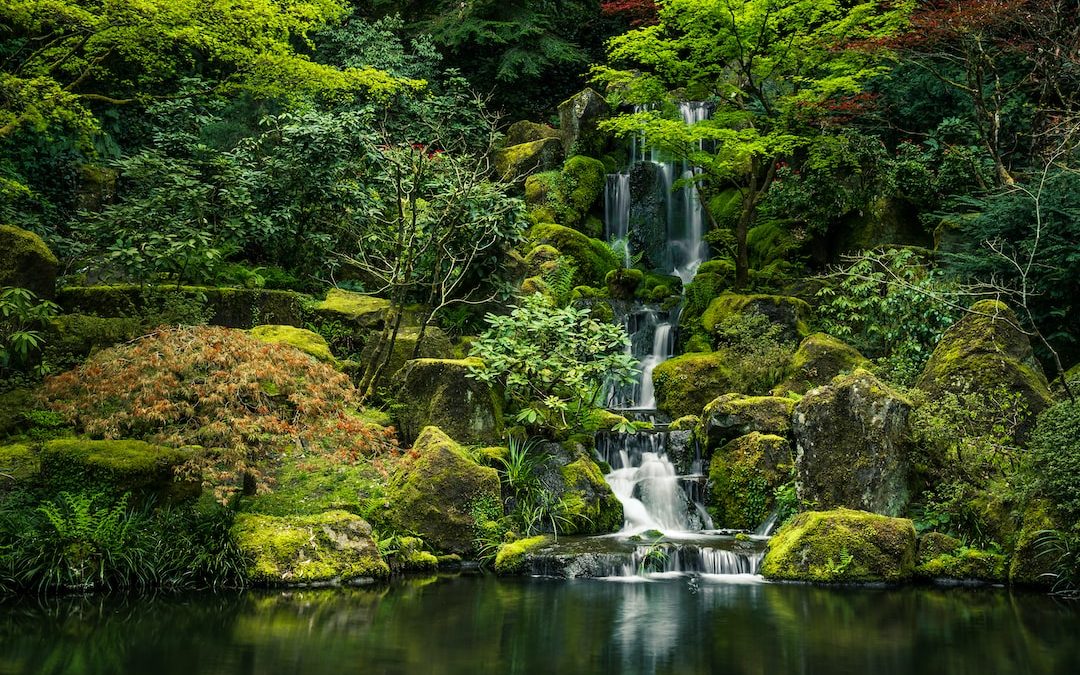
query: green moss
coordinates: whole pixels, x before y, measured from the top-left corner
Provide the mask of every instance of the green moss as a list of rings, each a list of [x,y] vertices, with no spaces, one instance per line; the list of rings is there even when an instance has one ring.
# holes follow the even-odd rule
[[[588,457],[581,457],[559,469],[566,488],[560,503],[562,514],[567,520],[562,530],[568,534],[599,534],[617,531],[623,525],[623,512],[622,505],[607,484],[597,464]]]
[[[838,339],[823,333],[816,333],[808,337],[801,342],[789,367],[784,381],[773,390],[780,395],[791,393],[804,394],[812,388],[828,384],[835,377],[867,366],[869,362],[856,350]]]
[[[607,274],[618,267],[618,262],[611,250],[604,242],[589,237],[573,229],[550,223],[535,225],[528,231],[527,236],[533,247],[544,244],[552,246],[571,259],[577,268],[574,278],[574,285],[591,285],[598,286],[602,284]]]
[[[711,301],[701,318],[702,329],[712,334],[720,324],[729,318],[747,311],[755,311],[764,315],[771,321],[784,327],[784,338],[791,340],[801,339],[809,335],[808,321],[812,312],[808,304],[800,299],[786,296],[766,295],[742,295],[731,293],[725,293]]]
[[[607,273],[604,280],[611,297],[621,299],[628,299],[633,298],[638,288],[641,284],[644,278],[644,272],[638,269],[620,268]]]
[[[473,550],[473,531],[475,524],[470,508],[475,501],[488,499],[498,503],[500,496],[499,474],[494,469],[479,465],[452,439],[437,427],[426,427],[416,440],[412,452],[412,456],[397,473],[387,491],[386,502],[391,510],[386,519],[399,530],[417,533],[439,551],[467,554]]]
[[[315,311],[327,318],[343,320],[355,325],[372,328],[378,326],[385,318],[386,313],[390,308],[390,301],[382,298],[333,288],[328,293],[325,299],[315,306]]]
[[[0,475],[5,473],[6,477],[0,476],[0,494],[2,494],[7,482],[12,480],[16,483],[25,483],[36,477],[39,471],[40,463],[37,455],[28,444],[13,444],[0,447]]]
[[[54,296],[58,261],[45,243],[37,234],[9,225],[0,225],[0,287],[19,287],[29,289],[40,298],[50,299]]]
[[[682,431],[687,430],[691,431],[696,430],[701,423],[701,417],[694,415],[687,415],[674,420],[669,426],[669,431]]]
[[[495,572],[500,575],[511,575],[522,574],[526,572],[526,556],[531,552],[543,547],[553,541],[551,537],[542,535],[510,542],[502,545],[497,552],[495,563]]]
[[[385,478],[368,462],[351,464],[318,454],[304,455],[293,453],[282,458],[272,474],[274,481],[272,491],[244,498],[242,506],[243,511],[278,516],[301,515],[314,515],[330,510],[338,510],[361,514],[366,501],[384,495]]]
[[[425,359],[409,360],[394,376],[392,386],[398,405],[393,410],[400,434],[406,442],[411,442],[426,426],[438,426],[453,438],[463,443],[480,444],[497,442],[503,437],[502,398],[493,388],[468,376],[471,368],[480,362],[475,359]]]
[[[420,328],[408,326],[399,328],[390,356],[384,368],[384,373],[391,377],[413,357],[420,337]],[[453,356],[455,350],[448,335],[436,326],[428,326],[424,333],[423,340],[419,349],[419,357],[427,359],[441,359]],[[379,346],[383,344],[381,333],[369,340],[360,354],[360,360],[366,363],[373,362],[380,352]]]
[[[821,582],[900,582],[912,577],[915,565],[915,530],[912,521],[845,509],[829,511],[812,511],[797,515],[781,528],[770,541],[760,569],[767,579]]]
[[[975,580],[994,583],[1004,582],[1006,578],[1006,560],[1004,555],[965,547],[961,547],[950,553],[941,554],[921,561],[914,571],[918,577],[930,579]]]
[[[103,489],[120,493],[128,491],[145,494],[149,493],[172,501],[197,496],[201,489],[198,483],[175,481],[175,470],[190,458],[193,451],[163,447],[135,440],[94,440],[75,438],[54,440],[45,443],[41,453],[41,468],[42,478],[47,488],[57,491],[65,490],[74,491],[93,489]]]
[[[625,417],[604,409],[597,408],[591,411],[584,419],[582,427],[585,432],[592,433],[606,431],[610,431],[620,426],[629,424],[629,420]]]
[[[371,536],[371,526],[356,515],[341,511],[330,511],[319,515],[279,517],[246,513],[238,514],[232,530],[232,536],[249,561],[246,573],[251,581],[262,584],[288,584],[345,581],[361,578],[384,578],[389,576],[389,568],[381,558]]]
[[[547,171],[556,167],[564,154],[562,141],[557,138],[546,138],[507,147],[495,153],[495,171],[503,180],[512,182],[520,180],[533,173]]]
[[[556,129],[546,125],[525,120],[521,120],[510,125],[505,134],[504,143],[507,147],[541,140],[551,138],[560,138],[562,134]]]
[[[766,520],[775,505],[774,491],[787,481],[793,460],[790,444],[785,438],[753,432],[732,441],[714,453],[709,468],[707,505],[716,527],[752,530]]]
[[[293,347],[321,361],[333,364],[337,361],[331,352],[326,340],[318,334],[308,330],[291,326],[275,325],[256,326],[250,330],[251,335],[262,342],[274,344],[285,344]]]
[[[702,416],[711,445],[714,447],[721,442],[753,432],[785,436],[790,432],[792,415],[795,404],[793,399],[768,396],[749,396],[733,393],[721,396],[710,402],[705,408]]]
[[[538,275],[546,264],[557,262],[561,254],[555,247],[548,245],[537,245],[529,252],[524,259],[525,263],[528,267],[530,273]]]
[[[100,317],[77,314],[57,316],[49,321],[46,339],[46,355],[52,365],[61,367],[74,364],[98,351],[133,339],[141,334],[142,328],[140,320],[136,318]]]
[[[1054,572],[1052,556],[1040,555],[1039,542],[1043,532],[1060,529],[1050,516],[1050,511],[1046,502],[1034,502],[1024,513],[1021,527],[1012,551],[1009,568],[1009,581],[1015,585],[1050,587],[1053,582],[1053,578],[1047,574]]]
[[[653,374],[658,409],[674,418],[701,413],[705,406],[718,396],[732,390],[737,379],[726,362],[722,353],[691,353],[670,359],[656,367]]]
[[[23,422],[23,413],[32,409],[35,405],[33,393],[30,389],[19,388],[0,393],[0,438],[16,433]]]

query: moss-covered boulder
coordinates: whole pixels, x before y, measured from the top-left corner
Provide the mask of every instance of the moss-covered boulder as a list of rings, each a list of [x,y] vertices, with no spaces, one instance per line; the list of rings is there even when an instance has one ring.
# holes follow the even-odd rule
[[[503,434],[501,397],[488,385],[468,377],[470,367],[478,364],[474,359],[418,359],[407,361],[392,379],[392,389],[398,402],[393,411],[402,439],[407,443],[416,438],[425,427],[438,426],[454,438],[469,444],[489,444],[501,440]]]
[[[623,526],[623,510],[622,505],[605,480],[602,472],[597,464],[589,457],[582,454],[572,462],[561,467],[559,471],[563,483],[559,492],[560,508],[565,521],[559,530],[568,534],[602,534],[614,532]]]
[[[744,295],[732,293],[724,293],[711,301],[701,318],[701,324],[705,331],[712,334],[725,322],[737,316],[748,313],[759,313],[781,328],[779,339],[786,342],[797,343],[809,334],[808,321],[812,312],[808,304],[804,301],[794,297],[771,295]]]
[[[1021,396],[1026,409],[1025,418],[1018,429],[1017,440],[1022,444],[1034,426],[1036,416],[1052,404],[1052,400],[1046,379],[1033,353],[1029,339],[1019,328],[1019,318],[1003,303],[986,299],[972,306],[969,313],[947,331],[935,349],[916,385],[934,401],[945,394],[988,393],[1003,389]]]
[[[417,343],[419,342],[419,359],[445,359],[454,356],[453,344],[447,334],[436,326],[430,326],[425,330],[422,340],[420,336],[420,329],[416,327],[403,327],[399,330],[389,358],[383,371],[384,376],[391,377],[411,359],[417,351]],[[366,363],[374,361],[382,343],[382,335],[369,339],[361,355],[361,360]]]
[[[504,146],[509,147],[553,138],[558,139],[562,137],[559,131],[548,125],[522,120],[510,125],[504,136],[503,142]]]
[[[399,538],[396,543],[396,550],[388,562],[395,571],[420,573],[418,572],[436,572],[439,566],[439,557],[424,548],[425,544],[421,538],[408,536]]]
[[[495,167],[497,175],[507,182],[521,182],[530,174],[557,169],[562,163],[565,156],[565,152],[562,141],[557,138],[546,138],[507,147],[495,152]]]
[[[858,368],[868,366],[868,361],[856,349],[833,337],[823,333],[816,333],[804,339],[795,353],[784,381],[772,391],[778,395],[785,395],[790,393],[803,394],[815,387],[827,385],[837,376],[851,372]]]
[[[790,479],[793,457],[790,442],[784,437],[763,434],[756,431],[735,439],[714,452],[709,466],[707,500],[706,505],[716,527],[752,530],[765,521],[775,506],[774,491]]]
[[[916,532],[911,520],[884,516],[848,509],[838,509],[829,511],[811,511],[797,515],[781,528],[770,540],[761,567],[761,572],[767,579],[838,583],[900,582],[910,579],[914,573],[916,554]]]
[[[529,538],[521,539],[503,544],[498,550],[495,561],[495,570],[498,575],[503,576],[524,574],[527,570],[527,557],[530,552],[537,550],[553,542],[553,537],[545,535],[541,535]]]
[[[1050,515],[1050,510],[1045,502],[1039,501],[1029,506],[1023,515],[1020,530],[1016,537],[1015,544],[1010,557],[1008,576],[1011,584],[1046,588],[1053,585],[1056,579],[1055,556],[1047,550],[1048,533],[1059,528]]]
[[[45,345],[46,355],[51,364],[65,366],[80,362],[90,355],[98,351],[135,338],[142,334],[144,327],[138,318],[128,317],[101,317],[78,314],[69,314],[55,317],[49,321],[46,327],[46,340]]]
[[[357,515],[341,511],[331,511],[316,515],[281,517],[247,513],[237,515],[231,534],[249,562],[246,571],[247,578],[256,584],[279,585],[344,582],[368,578],[386,578],[391,571],[381,557],[372,536],[371,526]]]
[[[611,250],[604,242],[589,237],[573,229],[552,223],[544,223],[532,227],[527,234],[532,246],[547,245],[554,247],[564,256],[569,257],[577,268],[573,280],[573,285],[599,286],[603,284],[607,274],[618,267],[618,262]]]
[[[37,477],[40,467],[39,457],[29,444],[21,444],[0,445],[0,500],[10,489],[28,485]]]
[[[590,88],[586,88],[558,105],[560,128],[567,153],[574,151],[585,154],[598,155],[604,144],[605,138],[598,128],[599,122],[610,113],[610,108],[605,98],[598,92]]]
[[[326,340],[320,335],[312,331],[291,326],[277,325],[263,325],[251,329],[250,334],[262,342],[274,344],[285,344],[293,347],[323,362],[335,364],[336,360],[332,353]]]
[[[117,493],[130,492],[143,496],[153,496],[159,500],[175,501],[196,497],[201,491],[201,485],[196,481],[177,481],[176,470],[190,458],[195,449],[178,449],[159,446],[136,440],[92,440],[80,438],[69,438],[50,441],[44,444],[40,455],[42,480],[47,489],[58,491],[83,491],[104,490]]]
[[[734,393],[721,396],[713,400],[705,407],[701,418],[710,447],[717,447],[732,439],[754,432],[785,437],[789,434],[791,427],[791,419],[795,404],[793,399],[768,396],[749,396]]]
[[[409,456],[405,458],[387,491],[386,502],[390,506],[387,520],[399,530],[417,533],[439,551],[466,555],[473,551],[475,520],[472,507],[479,502],[500,502],[500,482],[497,470],[477,464],[456,442],[436,427],[426,427],[417,439]]]
[[[0,439],[17,432],[23,421],[23,413],[35,407],[34,396],[32,390],[23,388],[17,388],[0,393]]]
[[[820,508],[850,507],[895,516],[903,511],[909,496],[908,418],[911,408],[909,402],[866,370],[858,370],[851,374],[838,377],[828,386],[812,390],[795,406],[793,418],[793,434],[797,450],[797,484],[799,497],[803,502],[816,504]]]
[[[381,329],[391,305],[389,300],[369,295],[333,288],[327,294],[326,298],[313,307],[315,314],[324,319],[340,322],[354,329],[371,330]]]
[[[644,274],[641,270],[629,268],[620,268],[609,272],[605,277],[605,283],[610,297],[625,300],[634,298],[638,288],[644,280]]]
[[[315,515],[328,511],[344,511],[361,514],[368,500],[381,496],[385,488],[385,477],[369,462],[343,462],[338,458],[318,453],[286,453],[272,470],[273,487],[270,491],[244,497],[241,504],[242,511],[276,516]]]
[[[691,353],[670,359],[658,365],[653,372],[655,395],[658,409],[673,418],[689,415],[700,415],[707,404],[717,397],[737,389],[738,380],[721,352]]]
[[[1005,582],[1007,570],[1005,556],[1001,554],[967,547],[958,539],[941,533],[931,532],[918,537],[916,575],[922,578],[930,579],[964,581],[979,581],[992,583]]]
[[[9,225],[0,225],[0,287],[18,287],[28,289],[40,298],[51,299],[55,297],[58,260],[41,238],[37,234]]]

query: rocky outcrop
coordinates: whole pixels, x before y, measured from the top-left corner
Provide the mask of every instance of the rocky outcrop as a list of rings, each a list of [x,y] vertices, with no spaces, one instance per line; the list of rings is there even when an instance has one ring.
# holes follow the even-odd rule
[[[841,583],[900,582],[910,579],[914,574],[916,554],[916,532],[911,520],[889,517],[847,509],[812,511],[799,514],[782,527],[770,540],[760,571],[767,579]]]
[[[533,227],[526,233],[534,248],[545,244],[554,248],[562,255],[571,258],[576,268],[575,275],[572,283],[576,286],[584,285],[593,286],[601,286],[607,274],[618,267],[618,262],[608,246],[603,242],[589,237],[573,229],[552,223],[543,223]]]
[[[725,293],[711,301],[701,318],[702,326],[706,332],[713,334],[725,322],[737,316],[749,313],[756,313],[765,316],[771,323],[780,327],[778,339],[784,342],[797,343],[809,333],[807,322],[811,314],[811,309],[806,302],[793,297],[769,295],[743,295],[731,293]]]
[[[0,225],[0,287],[17,287],[29,289],[38,297],[44,299],[51,299],[55,298],[58,260],[41,238],[37,234],[9,225]]]
[[[791,427],[791,419],[795,404],[793,399],[769,396],[748,396],[740,394],[727,394],[713,400],[705,407],[702,417],[705,435],[708,439],[709,447],[718,447],[735,438],[754,432],[785,437],[789,434]]]
[[[392,384],[399,405],[394,412],[401,438],[407,443],[416,438],[426,426],[437,426],[462,443],[478,444],[499,442],[503,436],[501,399],[491,386],[468,377],[470,367],[478,365],[477,360],[427,359],[408,360],[395,375]]]
[[[564,143],[558,138],[546,138],[507,147],[495,153],[495,169],[498,176],[504,181],[521,184],[527,176],[536,173],[558,169],[562,163],[565,156]]]
[[[201,491],[200,482],[191,480],[177,481],[177,469],[193,457],[198,448],[179,449],[159,446],[136,440],[95,440],[80,438],[65,438],[46,442],[40,451],[41,480],[46,489],[52,492],[98,490],[119,495],[129,491],[139,499],[150,497],[159,502],[176,502],[198,496]]]
[[[824,508],[847,507],[890,515],[900,515],[908,501],[908,418],[911,406],[905,399],[867,371],[858,370],[850,375],[837,377],[830,385],[810,391],[795,407],[793,418],[793,434],[796,445],[797,488],[800,500]]]
[[[548,459],[540,469],[539,481],[557,502],[562,521],[559,525],[559,532],[567,534],[604,534],[618,531],[623,525],[623,507],[604,478],[603,473],[586,448],[579,443],[569,441],[563,444],[549,443],[541,449]]]

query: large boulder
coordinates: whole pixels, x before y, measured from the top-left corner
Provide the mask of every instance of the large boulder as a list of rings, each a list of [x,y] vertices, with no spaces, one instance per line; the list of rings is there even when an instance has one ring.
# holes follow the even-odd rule
[[[1023,444],[1033,428],[1037,415],[1052,404],[1052,399],[1046,379],[1033,353],[1029,339],[1019,328],[1019,318],[1003,303],[986,299],[972,306],[968,314],[949,329],[939,342],[916,384],[933,401],[947,394],[990,393],[1003,388],[1022,397],[1026,416],[1018,428],[1017,441]]]
[[[793,399],[769,396],[749,396],[733,393],[721,396],[713,400],[705,407],[702,417],[705,435],[708,439],[710,447],[718,447],[729,440],[754,432],[786,437],[790,432],[792,414],[796,403]]]
[[[252,582],[269,585],[345,582],[363,579],[389,577],[390,571],[373,539],[371,526],[359,516],[342,511],[329,511],[321,514],[302,516],[276,516],[242,513],[237,516],[231,532],[234,540],[248,561],[246,576]]]
[[[762,314],[772,323],[780,326],[779,339],[784,342],[797,343],[809,334],[807,323],[811,314],[811,307],[804,301],[794,297],[770,295],[744,295],[732,293],[724,293],[711,302],[701,317],[702,326],[706,332],[713,334],[727,321],[735,317],[750,313]]]
[[[503,435],[501,398],[490,386],[469,377],[470,367],[478,365],[478,361],[471,359],[458,360],[444,359],[418,359],[407,361],[394,376],[392,384],[398,404],[394,412],[402,439],[407,443],[416,438],[425,427],[438,426],[460,442],[472,444],[493,443],[499,441]]]
[[[603,95],[590,88],[586,88],[560,104],[558,110],[561,131],[567,154],[574,150],[580,153],[597,155],[603,146],[603,139],[598,130],[598,124],[611,110]]]
[[[151,497],[157,501],[174,502],[197,497],[202,490],[199,481],[178,480],[177,470],[191,458],[196,449],[178,449],[159,446],[136,440],[93,440],[81,438],[65,438],[46,442],[40,452],[41,481],[51,491],[84,491],[91,489],[120,493],[130,492],[139,497]]]
[[[858,370],[850,375],[838,377],[828,386],[812,390],[796,405],[793,417],[793,433],[797,450],[796,462],[798,494],[803,502],[816,504],[820,508],[850,507],[889,515],[901,514],[908,501],[908,417],[912,407],[904,398],[865,370]]]
[[[58,260],[41,238],[37,234],[9,225],[0,225],[0,287],[17,287],[29,289],[40,298],[51,299],[55,298]]]
[[[713,453],[709,468],[707,507],[716,527],[752,530],[765,521],[775,506],[775,490],[790,479],[793,456],[789,441],[779,436],[763,434],[755,431],[732,441]]]
[[[558,250],[560,254],[570,258],[576,267],[575,274],[572,283],[576,286],[584,285],[597,287],[603,284],[607,274],[618,267],[618,262],[611,250],[604,242],[589,237],[573,229],[552,223],[544,223],[532,227],[527,234],[533,248],[543,245],[547,245]]]
[[[606,169],[602,161],[579,155],[568,158],[560,172],[548,172],[530,175],[525,182],[525,199],[530,208],[529,215],[533,223],[555,222],[582,232],[591,237],[600,237],[603,233],[603,223],[590,214],[603,196],[606,183]]]
[[[916,552],[916,533],[912,520],[889,517],[847,509],[812,511],[796,515],[771,538],[760,571],[767,579],[821,582],[900,582],[910,579],[914,573]]]
[[[544,446],[543,451],[547,458],[539,473],[539,478],[544,487],[559,504],[559,509],[564,520],[559,525],[559,532],[569,534],[604,534],[618,531],[623,525],[623,506],[605,480],[603,473],[586,448],[578,443],[570,441],[564,444],[550,443]]]
[[[658,365],[653,372],[655,395],[658,409],[673,418],[689,415],[700,415],[707,404],[719,396],[730,392],[738,388],[738,380],[721,352],[691,353],[670,359]]]
[[[341,322],[354,329],[369,330],[381,329],[391,305],[389,300],[336,288],[332,288],[327,294],[326,298],[315,306],[314,311],[317,316],[325,320]]]
[[[553,138],[562,139],[559,130],[546,125],[525,120],[521,120],[510,125],[505,134],[502,144],[507,147]]]
[[[1053,532],[1059,530],[1059,525],[1051,518],[1049,506],[1045,501],[1038,501],[1028,507],[1022,518],[1021,528],[1016,538],[1009,565],[1009,581],[1015,585],[1041,587],[1051,587],[1057,579],[1056,573],[1060,570],[1055,569],[1056,557],[1052,551]]]
[[[279,325],[265,325],[252,328],[249,333],[259,341],[271,344],[285,344],[295,348],[321,361],[335,365],[336,360],[332,353],[326,340],[320,335],[312,331],[291,326]]]
[[[120,343],[129,341],[143,334],[144,327],[140,319],[132,317],[102,317],[79,314],[65,314],[50,319],[46,327],[45,355],[51,365],[62,367],[73,367],[92,354]]]
[[[494,157],[496,173],[502,180],[521,184],[528,175],[558,169],[564,160],[565,154],[563,143],[559,138],[547,138],[506,147],[496,152]]]
[[[417,343],[420,342],[419,358],[428,359],[445,359],[453,355],[452,342],[445,332],[435,326],[428,326],[421,341],[419,327],[408,326],[399,328],[391,353],[382,374],[391,377],[409,361],[417,350]],[[359,359],[364,363],[374,362],[383,344],[382,336],[380,335],[367,341]]]
[[[1001,554],[967,547],[958,539],[938,532],[930,532],[918,537],[917,565],[915,572],[917,576],[928,579],[960,581],[977,581],[995,583],[1006,581],[1006,569],[1005,556]]]
[[[452,439],[437,427],[427,427],[420,435],[387,490],[386,503],[389,508],[387,519],[398,530],[417,533],[438,551],[467,555],[474,550],[474,532],[477,525],[473,512],[476,503],[500,503],[500,480],[496,470],[477,463]]]
[[[836,377],[866,366],[869,362],[856,349],[833,337],[823,333],[817,333],[803,339],[794,355],[785,380],[772,391],[777,395],[785,395],[790,393],[803,394],[815,387],[827,385]]]

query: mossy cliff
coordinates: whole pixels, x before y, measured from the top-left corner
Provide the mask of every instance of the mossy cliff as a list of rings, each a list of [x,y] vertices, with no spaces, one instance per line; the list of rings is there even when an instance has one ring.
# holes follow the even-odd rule
[[[902,582],[910,579],[915,571],[916,535],[913,521],[846,509],[829,511],[810,511],[797,515],[780,529],[769,542],[760,570],[767,579],[841,583]]]

